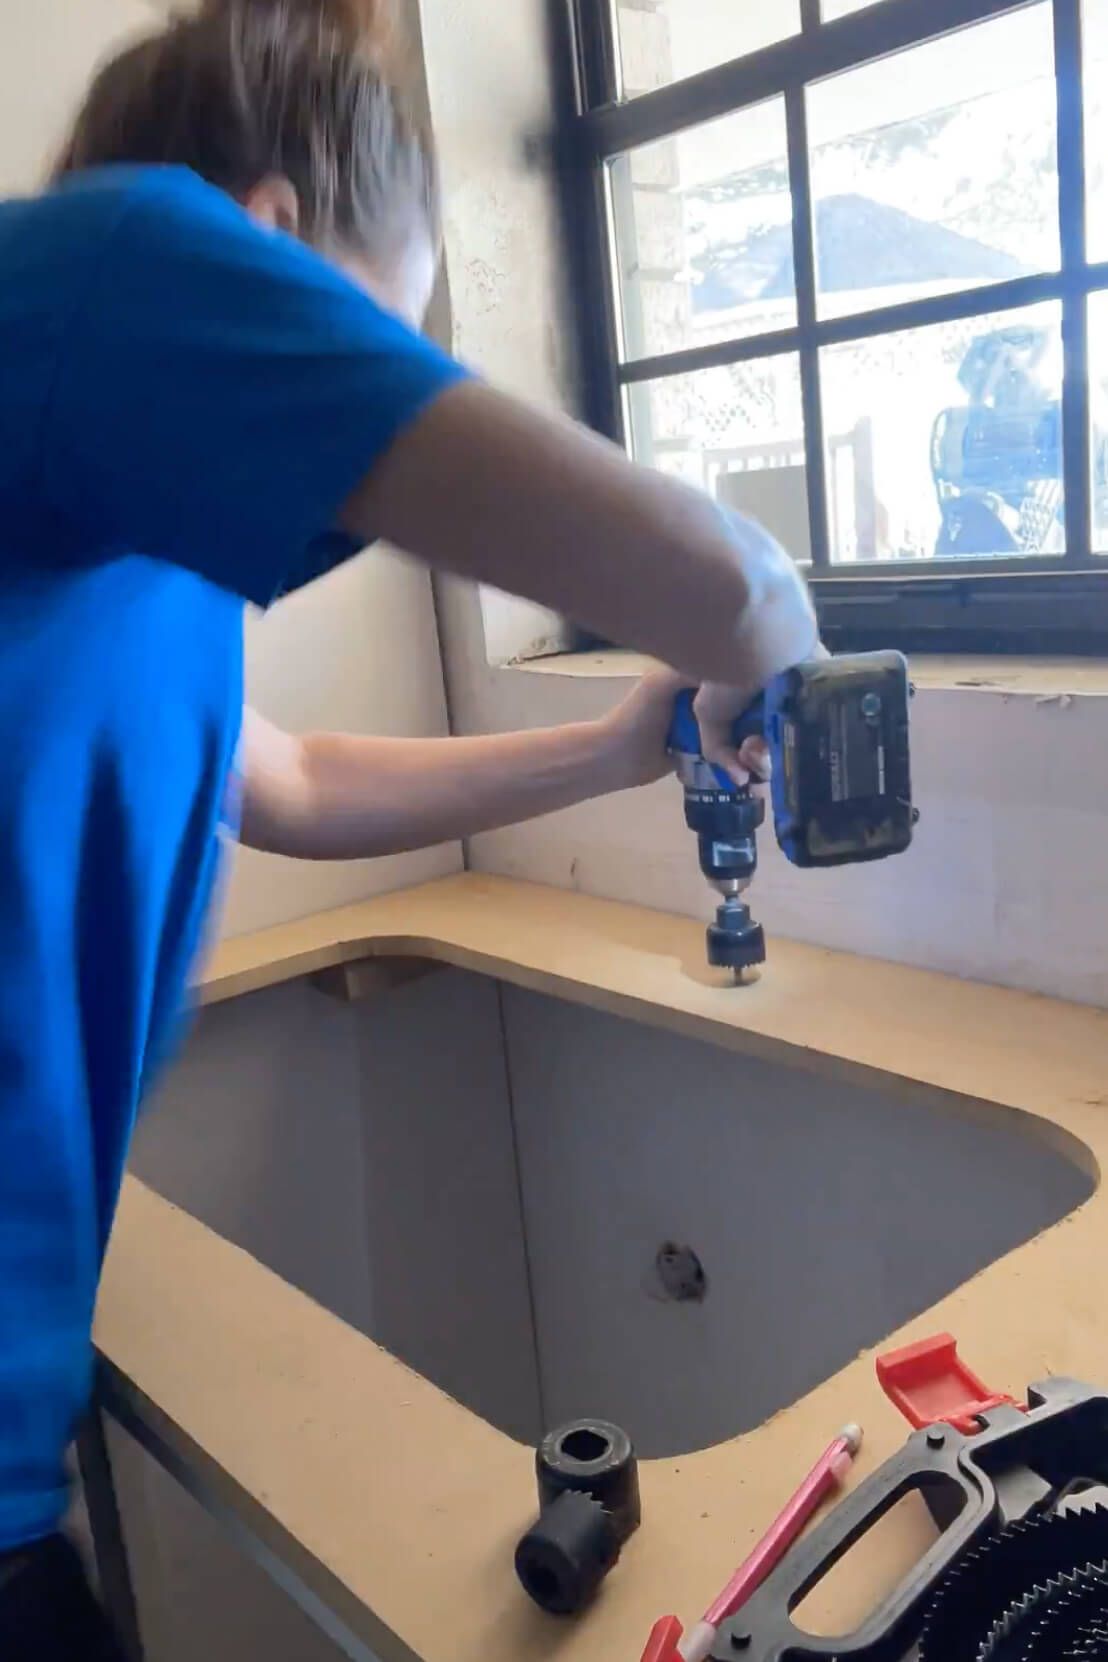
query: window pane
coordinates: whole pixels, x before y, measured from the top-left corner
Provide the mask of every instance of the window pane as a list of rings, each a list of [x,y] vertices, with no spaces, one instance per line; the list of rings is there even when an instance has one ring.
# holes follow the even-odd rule
[[[856,12],[876,3],[876,0],[822,0],[821,16],[823,21],[829,21]]]
[[[623,357],[636,358],[788,326],[795,322],[792,246],[792,220],[783,101],[778,99],[624,154],[611,164],[611,196],[622,325]]]
[[[1093,552],[1108,553],[1108,293],[1099,292],[1090,296],[1088,304],[1089,356],[1089,391],[1092,440],[1092,510]]]
[[[820,314],[833,316],[1059,268],[1056,114],[1051,7],[1043,3],[949,35],[814,85],[808,95]]]
[[[1108,259],[1108,169],[1106,165],[1105,147],[1108,140],[1108,0],[1084,0],[1082,44],[1085,72],[1084,90],[1085,104],[1087,218],[1088,258],[1095,261]]]
[[[800,28],[799,0],[679,0],[614,0],[613,9],[618,50],[621,97],[630,98],[744,55],[796,33]]]
[[[635,459],[707,489],[718,501],[756,517],[799,561],[810,559],[799,364],[796,356],[786,355],[631,385],[625,388],[629,432]]]
[[[1064,552],[1061,420],[1062,360],[1059,305],[1052,304],[897,333],[823,350],[821,368],[832,560],[838,562],[907,559],[1007,557]]]

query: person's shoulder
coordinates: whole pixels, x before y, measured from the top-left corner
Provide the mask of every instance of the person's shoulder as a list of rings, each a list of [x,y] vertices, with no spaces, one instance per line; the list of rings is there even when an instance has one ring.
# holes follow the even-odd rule
[[[111,166],[80,171],[68,176],[37,195],[0,201],[0,238],[40,249],[62,251],[70,244],[88,255],[100,241],[111,239],[130,217],[183,225],[212,222],[235,217],[235,203],[186,168],[154,166]]]
[[[303,281],[331,268],[298,239],[262,228],[231,194],[188,169],[174,166],[104,169],[105,177],[86,186],[95,192],[115,190],[120,206],[119,230],[114,240],[117,260],[165,284],[223,283],[229,279],[276,273]]]
[[[240,207],[225,192],[208,183],[188,168],[168,165],[120,165],[86,170],[69,176],[37,200],[45,211],[63,218],[98,219],[109,226],[134,215],[143,221],[196,222],[238,224],[244,216]]]

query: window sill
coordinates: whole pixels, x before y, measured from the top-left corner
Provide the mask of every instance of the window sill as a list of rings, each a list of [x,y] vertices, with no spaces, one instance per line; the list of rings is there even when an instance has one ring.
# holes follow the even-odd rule
[[[910,658],[912,679],[919,688],[950,690],[980,690],[1046,698],[1070,695],[1108,696],[1108,661],[1077,657],[1041,658],[1030,656],[983,656],[936,654],[913,654]],[[633,681],[651,666],[651,660],[637,653],[615,649],[601,649],[553,656],[509,665],[495,674],[537,676],[555,679]]]

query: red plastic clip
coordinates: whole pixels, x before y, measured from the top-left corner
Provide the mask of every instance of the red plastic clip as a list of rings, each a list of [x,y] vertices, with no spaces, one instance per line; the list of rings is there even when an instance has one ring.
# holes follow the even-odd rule
[[[683,1635],[683,1626],[677,1617],[670,1616],[659,1619],[654,1626],[640,1662],[681,1662],[679,1643]]]
[[[916,1430],[941,1421],[970,1436],[981,1429],[979,1417],[1004,1404],[1012,1405],[1026,1412],[1026,1406],[1005,1393],[993,1393],[957,1356],[956,1340],[949,1334],[942,1334],[877,1358],[877,1377],[887,1397]]]

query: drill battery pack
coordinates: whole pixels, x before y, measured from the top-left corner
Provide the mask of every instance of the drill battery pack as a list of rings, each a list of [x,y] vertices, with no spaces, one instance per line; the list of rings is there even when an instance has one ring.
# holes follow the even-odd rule
[[[909,704],[911,693],[906,660],[899,652],[885,651],[829,658],[801,664],[776,679],[766,692],[762,722],[774,761],[772,796],[778,842],[791,862],[800,867],[820,867],[882,859],[908,848],[918,815],[912,805],[909,742]]]
[[[907,1377],[921,1412],[899,1405],[920,1428],[897,1454],[857,1489],[773,1571],[743,1608],[720,1627],[711,1655],[714,1662],[945,1662],[1106,1662],[1108,1653],[1108,1394],[1073,1381],[1055,1378],[1030,1388],[1026,1404],[991,1395],[957,1361],[953,1339],[944,1334],[886,1360]],[[792,1613],[829,1570],[905,1496],[920,1495],[942,1534],[899,1585],[856,1631],[827,1639],[805,1634]],[[971,1383],[961,1408],[935,1400],[960,1374]]]

